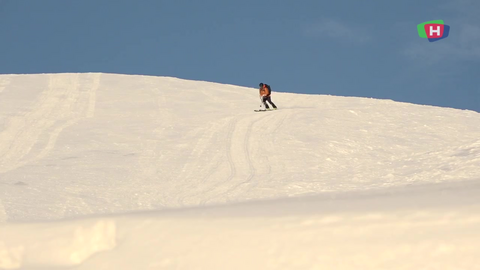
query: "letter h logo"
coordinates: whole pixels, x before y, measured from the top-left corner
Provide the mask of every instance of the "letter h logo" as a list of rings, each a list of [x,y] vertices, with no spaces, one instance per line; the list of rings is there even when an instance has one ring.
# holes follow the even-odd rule
[[[417,29],[418,33],[421,38],[427,38],[431,42],[437,41],[446,38],[449,34],[450,26],[444,24],[443,20],[437,20],[433,21],[430,21],[417,25]]]
[[[427,34],[427,38],[439,38],[443,37],[444,31],[444,25],[442,24],[425,24],[424,26],[426,34]]]

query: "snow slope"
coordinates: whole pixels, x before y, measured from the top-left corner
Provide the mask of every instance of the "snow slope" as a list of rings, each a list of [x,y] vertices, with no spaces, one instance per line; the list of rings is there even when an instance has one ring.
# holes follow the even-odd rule
[[[0,269],[456,269],[480,269],[480,148],[480,114],[475,112],[363,98],[274,93],[272,100],[280,107],[279,111],[254,113],[259,104],[256,89],[236,86],[163,77],[93,74],[0,75]]]

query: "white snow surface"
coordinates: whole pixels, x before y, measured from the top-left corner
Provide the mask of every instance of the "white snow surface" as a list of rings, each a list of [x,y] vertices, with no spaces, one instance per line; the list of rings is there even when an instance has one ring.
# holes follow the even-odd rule
[[[0,269],[480,269],[480,114],[472,111],[417,105],[377,99],[284,93],[273,92],[272,99],[280,110],[269,112],[253,112],[259,105],[257,89],[230,85],[165,77],[87,73],[73,74],[0,75]]]

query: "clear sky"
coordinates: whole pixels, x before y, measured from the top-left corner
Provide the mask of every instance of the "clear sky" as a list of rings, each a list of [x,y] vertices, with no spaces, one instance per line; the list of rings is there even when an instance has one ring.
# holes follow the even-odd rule
[[[480,112],[480,0],[442,0],[362,1],[350,0],[328,1],[245,0],[239,1],[211,0],[172,1],[154,0],[88,0],[76,1],[54,0],[0,0],[0,74],[25,73],[100,72],[165,76],[257,87],[259,82],[269,83],[274,91],[382,98],[414,103],[474,110]],[[435,43],[418,37],[416,25],[422,22],[439,19],[451,27],[449,37]]]

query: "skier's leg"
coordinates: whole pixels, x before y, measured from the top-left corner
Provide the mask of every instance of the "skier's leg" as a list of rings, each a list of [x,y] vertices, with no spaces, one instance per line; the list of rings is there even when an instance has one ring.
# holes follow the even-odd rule
[[[269,96],[268,95],[267,99],[270,104],[271,104],[274,109],[278,108],[277,107],[271,100],[271,97]]]
[[[265,107],[265,109],[269,109],[269,106],[266,101],[268,100],[268,97],[264,96],[262,99],[263,103]]]

